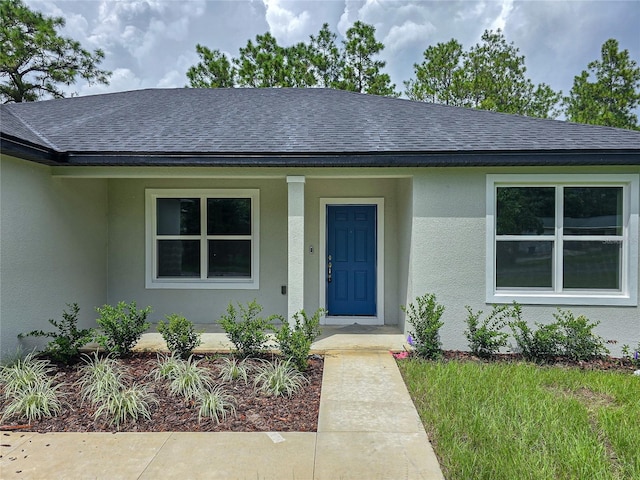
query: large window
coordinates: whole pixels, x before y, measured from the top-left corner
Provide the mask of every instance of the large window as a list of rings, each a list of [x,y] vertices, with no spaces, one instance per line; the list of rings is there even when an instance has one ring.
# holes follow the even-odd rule
[[[552,177],[543,175],[531,176],[490,175],[487,182],[488,196],[487,232],[487,302],[514,301],[525,303],[609,304],[635,305],[637,301],[638,249],[638,176],[605,175]]]
[[[258,227],[259,195],[258,190],[147,190],[147,288],[258,288]]]

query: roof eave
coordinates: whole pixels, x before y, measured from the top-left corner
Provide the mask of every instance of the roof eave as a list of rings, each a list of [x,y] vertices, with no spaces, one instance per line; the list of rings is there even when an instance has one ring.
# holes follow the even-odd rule
[[[373,152],[351,153],[279,153],[198,154],[188,153],[119,153],[115,154],[93,153],[69,153],[64,164],[68,166],[166,166],[187,167],[193,166],[238,167],[452,167],[505,166],[567,166],[614,165],[640,165],[640,150],[597,150],[593,151],[523,151],[519,152],[499,151],[464,152]]]
[[[65,163],[64,156],[55,150],[14,137],[3,134],[0,137],[0,150],[3,154],[46,165],[53,166],[58,166]]]

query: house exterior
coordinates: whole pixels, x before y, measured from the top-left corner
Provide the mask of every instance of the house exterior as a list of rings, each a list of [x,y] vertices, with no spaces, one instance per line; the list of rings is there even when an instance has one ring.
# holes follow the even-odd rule
[[[441,335],[444,348],[465,349],[465,306],[486,311],[495,303],[521,302],[526,321],[548,322],[558,306],[601,322],[596,333],[619,344],[612,346],[614,355],[622,344],[636,345],[640,341],[639,274],[640,132],[546,120],[325,89],[172,89],[137,91],[1,106],[0,351],[4,355],[15,351],[18,333],[47,326],[46,319],[59,317],[66,303],[78,302],[84,325],[94,325],[96,306],[125,300],[153,306],[152,321],[177,311],[196,323],[215,323],[230,302],[259,301],[267,315],[274,313],[290,318],[295,311],[326,308],[325,324],[396,325],[405,332],[409,329],[400,307],[429,291],[446,307]]]

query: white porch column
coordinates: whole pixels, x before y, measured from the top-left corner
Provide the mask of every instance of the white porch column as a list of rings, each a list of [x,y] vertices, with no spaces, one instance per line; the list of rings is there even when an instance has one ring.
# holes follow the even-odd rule
[[[288,192],[288,283],[287,291],[288,295],[288,321],[292,321],[293,314],[302,309],[304,304],[304,256],[305,252],[304,233],[304,203],[305,199],[304,192],[305,176],[287,176]]]

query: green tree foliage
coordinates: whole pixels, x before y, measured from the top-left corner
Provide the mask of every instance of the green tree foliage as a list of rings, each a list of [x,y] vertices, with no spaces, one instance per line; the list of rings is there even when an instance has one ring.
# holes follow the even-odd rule
[[[198,64],[189,68],[187,72],[190,87],[252,87],[256,88],[275,87],[311,87],[315,86],[348,90],[381,95],[397,96],[388,74],[382,73],[385,62],[373,58],[385,47],[375,37],[375,27],[357,21],[347,32],[347,38],[340,47],[336,44],[337,35],[329,30],[328,23],[323,25],[317,36],[311,35],[308,43],[301,42],[288,47],[279,46],[276,38],[268,32],[248,41],[245,47],[239,49],[239,56],[230,60],[218,50],[211,50],[201,45],[195,47],[201,60]]]
[[[561,99],[561,93],[554,92],[547,84],[534,85],[526,76],[525,58],[519,54],[518,48],[512,43],[508,43],[501,31],[484,31],[479,43],[464,52],[460,43],[453,39],[446,43],[440,43],[425,50],[423,63],[414,65],[415,78],[405,82],[405,94],[412,99],[524,115],[545,118],[551,118],[558,115],[557,106]]]
[[[462,104],[463,94],[463,79],[461,64],[463,56],[463,47],[457,40],[453,39],[446,43],[439,43],[434,46],[429,46],[423,54],[425,61],[419,65],[414,63],[415,78],[405,82],[406,94],[410,99],[457,106]]]
[[[344,63],[343,78],[341,82],[341,89],[378,95],[396,96],[395,85],[391,83],[389,75],[380,71],[385,67],[386,62],[372,58],[384,49],[384,45],[376,40],[374,26],[357,21],[347,30],[344,45]]]
[[[72,85],[79,77],[88,81],[106,84],[111,73],[97,67],[105,56],[101,50],[89,51],[82,48],[79,42],[59,35],[56,30],[65,24],[63,17],[46,17],[42,14],[31,10],[20,0],[0,0],[0,98],[3,103],[33,101],[49,96],[56,98],[65,97],[60,85]]]
[[[237,68],[238,86],[261,88],[268,87],[307,87],[315,84],[315,79],[310,69],[310,57],[307,45],[300,43],[286,48],[279,45],[275,37],[268,32],[263,35],[257,35],[255,45],[250,39],[245,48],[240,48],[239,57],[233,61]]]
[[[196,51],[202,60],[196,65],[189,68],[187,72],[190,87],[199,88],[226,88],[235,86],[235,79],[236,71],[230,59],[223,53],[218,50],[212,50],[197,43]]]
[[[640,126],[637,115],[633,112],[640,104],[640,68],[634,60],[630,59],[628,50],[619,51],[618,41],[614,39],[609,39],[601,47],[601,59],[592,61],[582,73],[574,78],[574,83],[569,96],[565,98],[566,114],[568,120],[583,123],[639,130]]]
[[[334,88],[338,89],[344,66],[344,61],[342,53],[336,43],[337,35],[329,30],[329,25],[325,22],[317,36],[310,35],[310,46],[311,62],[316,82],[319,87]]]

